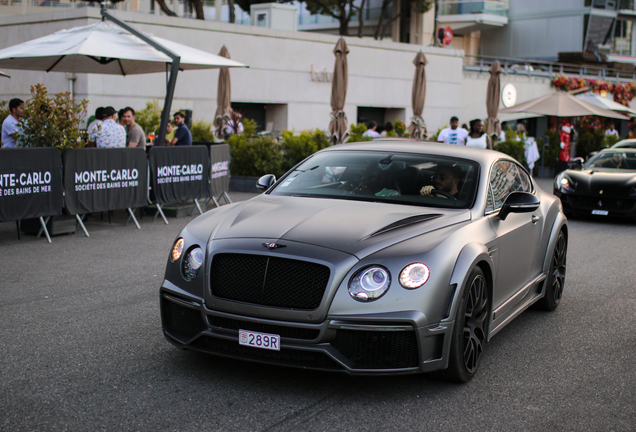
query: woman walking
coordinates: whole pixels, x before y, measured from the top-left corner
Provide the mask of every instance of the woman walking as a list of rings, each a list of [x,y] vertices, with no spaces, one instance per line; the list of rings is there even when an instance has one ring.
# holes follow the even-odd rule
[[[470,132],[467,138],[466,142],[466,146],[487,149],[492,149],[492,142],[488,134],[483,131],[483,123],[479,118],[474,120],[470,121]]]

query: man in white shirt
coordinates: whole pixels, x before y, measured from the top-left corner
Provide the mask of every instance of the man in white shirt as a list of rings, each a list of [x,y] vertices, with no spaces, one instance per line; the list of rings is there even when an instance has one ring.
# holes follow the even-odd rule
[[[4,121],[2,125],[2,133],[1,137],[2,141],[2,148],[16,148],[16,139],[19,128],[18,123],[24,114],[23,101],[19,99],[15,98],[10,100],[9,105],[10,114]]]
[[[615,127],[614,123],[613,122],[609,124],[609,129],[606,130],[605,133],[606,136],[613,136],[617,138],[619,138],[619,134]]]
[[[98,148],[122,148],[126,147],[126,132],[125,128],[116,122],[117,112],[113,107],[106,107],[103,111],[103,122],[91,136],[89,136],[90,141],[95,142]]]
[[[450,127],[444,129],[440,132],[438,136],[437,141],[449,144],[460,145],[465,145],[466,139],[470,133],[463,128],[458,128],[458,118],[454,115],[450,120]]]
[[[364,132],[362,136],[367,136],[374,139],[382,136],[376,131],[377,127],[377,123],[373,120],[370,120],[367,124],[367,130],[368,131]]]

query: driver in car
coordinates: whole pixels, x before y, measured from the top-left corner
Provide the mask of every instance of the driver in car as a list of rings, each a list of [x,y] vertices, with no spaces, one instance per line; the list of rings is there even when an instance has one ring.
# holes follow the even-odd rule
[[[434,178],[433,185],[424,186],[420,191],[420,195],[427,196],[433,196],[447,198],[449,197],[447,195],[439,194],[433,191],[438,191],[445,192],[455,198],[457,198],[459,194],[458,186],[460,181],[461,173],[461,168],[447,165],[438,165]]]

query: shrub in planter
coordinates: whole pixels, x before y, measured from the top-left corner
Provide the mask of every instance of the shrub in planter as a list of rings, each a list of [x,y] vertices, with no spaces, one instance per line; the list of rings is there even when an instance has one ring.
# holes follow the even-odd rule
[[[230,146],[231,158],[231,174],[238,176],[261,176],[265,174],[273,174],[279,177],[285,172],[282,168],[282,159],[281,148],[275,138],[269,137],[248,138],[243,134],[234,134],[228,138],[227,142]]]
[[[256,133],[257,129],[257,124],[255,120],[244,118],[242,121],[244,129],[243,134],[244,135],[249,138],[253,137]]]
[[[604,148],[610,147],[621,139],[614,136],[606,136],[602,129],[597,129],[595,130],[589,130],[580,134],[576,148],[576,156],[586,158],[590,153],[599,151]]]
[[[196,120],[198,121],[193,122],[191,132],[193,141],[208,142],[214,142],[214,135],[211,123],[200,120]]]
[[[301,131],[299,135],[294,135],[294,131],[287,130],[281,131],[282,139],[282,149],[283,153],[282,168],[285,172],[292,168],[298,163],[315,152],[330,146],[330,143],[326,134],[317,129],[313,131],[311,130]]]
[[[17,147],[56,147],[62,151],[69,148],[83,147],[86,143],[82,140],[79,128],[80,123],[86,115],[87,100],[82,100],[78,105],[70,96],[70,92],[65,92],[49,97],[46,89],[41,83],[31,87],[32,98],[28,99],[24,104],[24,116],[20,119]]]
[[[147,136],[150,132],[154,133],[159,128],[161,120],[161,115],[162,109],[157,101],[153,100],[152,102],[147,102],[146,107],[140,110],[136,111],[135,122],[141,126]]]
[[[498,143],[494,145],[494,150],[504,153],[512,157],[524,165],[526,163],[525,154],[525,146],[523,141],[516,141],[516,133],[509,127],[505,134],[506,140]]]
[[[349,138],[348,142],[357,142],[370,141],[373,139],[367,136],[362,135],[368,130],[365,124],[358,124],[360,125],[351,124],[349,132]]]

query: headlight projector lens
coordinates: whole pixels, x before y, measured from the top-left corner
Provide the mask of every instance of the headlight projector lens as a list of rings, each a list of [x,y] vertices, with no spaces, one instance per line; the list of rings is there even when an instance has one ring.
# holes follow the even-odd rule
[[[379,298],[386,293],[390,285],[391,280],[389,272],[385,268],[378,266],[373,266],[361,270],[352,278],[349,284],[349,294],[355,299],[362,302],[367,302],[375,300]]]

